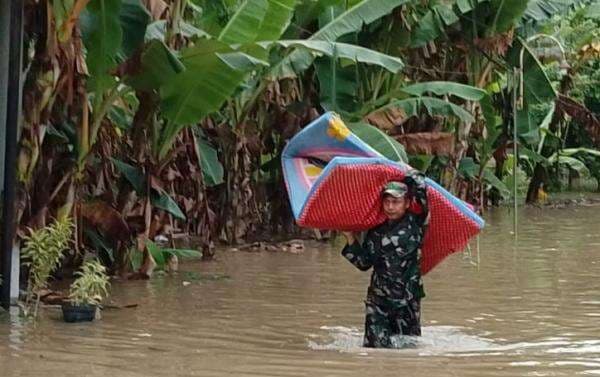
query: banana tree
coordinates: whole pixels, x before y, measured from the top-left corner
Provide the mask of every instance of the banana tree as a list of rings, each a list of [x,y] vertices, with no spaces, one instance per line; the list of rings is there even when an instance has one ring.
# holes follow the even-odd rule
[[[233,133],[233,144],[220,146],[232,160],[226,162],[229,175],[226,203],[253,203],[252,188],[246,184],[255,180],[252,176],[255,164],[243,156],[249,155],[248,150],[247,124],[257,118],[261,129],[267,116],[264,112],[257,113],[257,102],[269,87],[276,84],[278,80],[296,78],[306,70],[318,56],[326,56],[342,60],[351,64],[361,63],[377,65],[396,73],[402,68],[401,60],[358,46],[335,42],[336,37],[344,33],[359,30],[365,22],[370,22],[392,11],[394,5],[377,1],[361,1],[306,40],[277,40],[291,19],[294,2],[289,2],[290,7],[284,17],[273,17],[268,9],[264,14],[266,19],[278,19],[287,24],[281,27],[256,28],[257,17],[250,19],[254,24],[243,14],[252,8],[255,16],[260,13],[257,7],[241,7],[217,38],[235,44],[230,46],[268,64],[257,65],[258,69],[244,81],[247,88],[231,99],[224,111],[231,121],[230,126]],[[233,216],[234,229],[247,227],[245,218],[257,218],[256,212]],[[241,198],[236,197],[245,191],[249,197]],[[229,234],[245,233],[242,231],[230,230]],[[238,221],[243,222],[238,228],[234,223]],[[262,134],[270,133],[268,128]],[[239,157],[233,157],[241,150]],[[277,157],[277,151],[271,157]],[[223,218],[230,217],[224,213]],[[233,207],[228,213],[233,213]]]
[[[360,63],[377,65],[396,73],[402,68],[402,60],[358,46],[320,39],[308,40],[278,40],[292,18],[295,1],[262,1],[248,0],[241,5],[218,35],[212,36],[205,32],[191,36],[194,45],[174,52],[162,41],[155,39],[148,40],[140,55],[140,69],[130,75],[125,81],[137,90],[149,93],[158,101],[160,108],[155,110],[158,118],[151,122],[148,134],[151,140],[149,154],[153,162],[152,171],[145,174],[149,177],[159,177],[179,150],[173,148],[179,135],[190,126],[202,122],[225,106],[224,112],[232,115],[232,130],[238,139],[243,139],[243,124],[253,102],[263,91],[274,70],[280,69],[287,58],[298,54],[304,55],[303,66],[309,66],[315,56],[330,56],[353,64]],[[196,143],[202,156],[212,156],[214,169],[203,169],[206,173],[222,169],[215,156],[214,146],[203,135],[195,135]],[[365,21],[356,20],[356,10],[347,14],[333,25],[353,21],[356,29]],[[232,178],[232,172],[238,170],[250,172],[254,169],[228,167],[225,171],[229,177],[228,182],[236,179],[240,185],[247,179]],[[357,6],[361,12],[366,13],[366,4],[378,4],[382,7],[381,2],[364,1]],[[205,175],[207,182],[220,183],[223,178],[215,178],[213,174]],[[234,156],[243,146],[237,146],[224,156]],[[289,70],[300,73],[303,68],[289,66]],[[161,36],[160,32],[154,30],[149,36]],[[232,198],[231,202],[248,202]],[[335,35],[336,31],[330,31],[330,35]]]

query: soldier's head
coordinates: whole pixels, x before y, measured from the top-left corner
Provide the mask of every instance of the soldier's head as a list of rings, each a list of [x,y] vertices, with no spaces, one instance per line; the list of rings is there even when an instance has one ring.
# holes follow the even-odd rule
[[[402,218],[406,212],[410,204],[410,201],[408,195],[408,189],[405,183],[397,181],[389,181],[384,187],[382,191],[382,207],[384,213],[389,220],[398,220]]]

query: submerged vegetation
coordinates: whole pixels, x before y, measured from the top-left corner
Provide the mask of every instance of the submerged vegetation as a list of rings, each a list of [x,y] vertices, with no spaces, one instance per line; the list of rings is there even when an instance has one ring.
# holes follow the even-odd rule
[[[535,202],[567,177],[600,178],[600,90],[600,5],[597,1],[511,0],[168,0],[55,0],[46,2],[26,1],[23,122],[18,167],[20,185],[18,215],[20,227],[38,229],[68,214],[75,221],[74,244],[67,262],[78,265],[86,251],[94,252],[112,272],[126,274],[133,265],[145,275],[173,249],[159,249],[151,242],[159,235],[187,234],[199,238],[204,258],[211,258],[217,242],[238,243],[275,233],[297,233],[287,201],[280,165],[280,154],[287,140],[324,110],[339,112],[350,128],[390,158],[407,160],[462,198],[482,208],[511,200],[513,184],[518,179],[528,202]]]

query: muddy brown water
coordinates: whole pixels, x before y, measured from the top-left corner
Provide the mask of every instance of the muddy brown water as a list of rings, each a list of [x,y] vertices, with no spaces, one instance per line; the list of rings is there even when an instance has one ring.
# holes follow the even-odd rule
[[[112,284],[112,301],[119,304],[138,303],[137,309],[105,309],[102,319],[92,324],[67,324],[62,322],[58,310],[46,310],[36,325],[5,313],[0,315],[0,376],[124,376],[456,376],[559,376],[600,375],[600,206],[564,209],[525,209],[520,212],[518,240],[512,234],[512,217],[507,209],[498,209],[486,214],[487,227],[477,242],[472,243],[471,253],[454,254],[425,278],[427,296],[423,304],[424,335],[414,347],[396,350],[373,350],[361,348],[364,296],[370,274],[357,271],[339,255],[340,245],[313,243],[301,254],[221,251],[214,263],[194,261],[181,264],[179,273],[141,281]]]

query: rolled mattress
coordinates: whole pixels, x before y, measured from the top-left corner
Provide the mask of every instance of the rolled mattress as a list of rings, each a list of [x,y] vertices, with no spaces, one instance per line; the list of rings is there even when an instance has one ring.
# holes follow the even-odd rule
[[[351,132],[334,113],[326,113],[308,125],[291,139],[282,154],[283,172],[291,206],[296,222],[303,227],[352,231],[363,231],[385,222],[385,216],[382,211],[381,190],[385,183],[392,180],[402,180],[410,166],[387,159]],[[427,177],[427,193],[430,216],[422,247],[421,271],[424,275],[451,253],[464,249],[470,239],[483,228],[484,222],[467,204]]]

